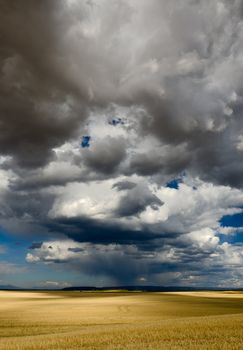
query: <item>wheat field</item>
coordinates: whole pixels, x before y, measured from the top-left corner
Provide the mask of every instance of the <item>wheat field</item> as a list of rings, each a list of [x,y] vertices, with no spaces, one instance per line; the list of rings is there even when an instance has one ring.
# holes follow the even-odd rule
[[[232,350],[243,349],[243,294],[234,292],[157,293],[91,292],[19,292],[1,291],[0,296],[0,350],[74,350],[83,349],[90,350],[115,349],[119,350],[134,349],[147,349],[152,350],[163,349],[167,350],[172,349],[204,350],[209,349]]]

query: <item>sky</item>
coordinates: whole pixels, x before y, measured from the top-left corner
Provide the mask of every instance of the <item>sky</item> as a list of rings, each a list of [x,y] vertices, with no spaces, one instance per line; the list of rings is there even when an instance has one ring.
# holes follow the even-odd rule
[[[59,288],[76,285],[85,286],[150,285],[204,287],[243,287],[243,56],[243,0],[237,0],[41,0],[11,1],[3,0],[0,4],[0,285],[13,285],[30,288]]]

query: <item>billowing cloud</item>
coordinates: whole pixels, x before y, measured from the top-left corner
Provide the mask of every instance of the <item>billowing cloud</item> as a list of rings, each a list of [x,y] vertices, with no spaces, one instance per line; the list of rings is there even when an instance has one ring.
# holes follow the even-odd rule
[[[26,256],[27,262],[52,264],[63,263],[66,269],[72,268],[84,274],[95,276],[107,275],[115,282],[129,283],[133,281],[139,281],[140,276],[146,276],[146,280],[157,281],[165,275],[167,270],[174,271],[186,284],[187,280],[196,285],[201,283],[211,284],[212,275],[218,273],[217,281],[218,285],[226,272],[229,282],[232,271],[242,263],[241,245],[237,244],[233,245],[220,238],[242,233],[241,227],[222,227],[219,220],[224,216],[243,212],[239,207],[243,201],[243,191],[224,186],[216,186],[184,177],[177,189],[166,187],[148,189],[143,183],[134,184],[137,179],[133,178],[133,187],[126,186],[121,191],[115,182],[113,186],[110,180],[101,187],[106,194],[103,199],[103,192],[97,192],[101,188],[97,183],[93,188],[88,185],[90,198],[84,198],[87,190],[84,186],[77,185],[72,192],[67,186],[67,191],[60,201],[56,202],[55,211],[50,212],[53,222],[52,230],[62,232],[72,239],[63,241],[48,241],[38,246]],[[74,198],[74,193],[82,193],[83,200],[71,202]],[[199,279],[200,272],[208,271],[208,278]],[[124,267],[123,272],[118,268],[119,263]],[[180,283],[177,277],[172,283]],[[126,185],[126,181],[121,181],[117,183]],[[122,211],[127,202],[126,213]],[[240,272],[234,276],[240,279]],[[65,196],[70,192],[70,200]]]
[[[95,276],[100,276],[104,275],[109,276],[114,283],[128,283],[136,281],[138,283],[141,278],[147,281],[155,281],[167,274],[168,270],[173,272],[169,280],[178,283],[181,278],[184,282],[190,279],[193,286],[201,282],[213,286],[215,281],[212,281],[212,275],[216,280],[217,285],[230,282],[230,277],[233,269],[237,268],[239,270],[234,272],[235,279],[239,281],[242,275],[242,271],[241,267],[243,260],[243,256],[240,245],[233,247],[226,243],[220,244],[213,231],[209,229],[205,229],[200,232],[193,232],[187,235],[183,235],[180,239],[176,240],[171,245],[168,241],[165,246],[158,246],[155,250],[143,249],[139,248],[134,245],[128,245],[110,244],[106,245],[100,244],[96,244],[78,243],[70,240],[60,241],[44,242],[42,247],[26,255],[26,261],[32,264],[39,263],[46,264],[54,268],[56,264],[62,264],[63,268],[67,270],[73,269],[85,274]],[[204,277],[206,270],[209,275]],[[201,278],[198,279],[201,270]]]
[[[3,0],[0,5],[0,25],[1,39],[0,62],[0,225],[4,234],[23,236],[30,241],[27,262],[62,262],[73,267],[75,271],[98,274],[100,265],[103,273],[117,280],[149,279],[149,274],[155,283],[169,279],[177,283],[207,283],[206,274],[213,276],[217,268],[236,284],[240,275],[234,271],[240,259],[241,226],[222,226],[222,217],[243,212],[243,121],[243,83],[241,78],[243,47],[242,0],[205,2],[200,0],[156,0],[82,1],[47,0],[37,3],[33,0],[23,2]],[[48,276],[47,282],[57,280]],[[118,268],[119,263],[124,266],[124,270]]]

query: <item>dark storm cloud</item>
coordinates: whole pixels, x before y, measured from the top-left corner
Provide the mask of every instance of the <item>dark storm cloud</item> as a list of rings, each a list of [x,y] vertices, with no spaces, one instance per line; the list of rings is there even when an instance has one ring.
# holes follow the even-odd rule
[[[147,187],[143,186],[137,186],[126,193],[121,199],[117,209],[116,212],[117,215],[123,217],[123,216],[127,217],[137,215],[144,211],[148,205],[149,206],[152,207],[155,211],[159,206],[163,205],[163,202],[157,197],[153,194],[149,190]]]
[[[20,178],[11,182],[11,188],[14,192],[14,190],[20,191],[22,190],[31,192],[33,191],[40,190],[47,187],[54,186],[65,186],[67,183],[75,181],[86,180],[88,176],[84,176],[80,173],[72,173],[72,171],[65,173],[60,172],[56,174],[48,176],[43,175],[40,170],[35,170],[32,172],[28,171],[28,172],[23,171],[19,172],[23,175],[26,175],[26,177]]]
[[[61,218],[57,220],[48,221],[43,223],[48,230],[54,234],[62,233],[66,235],[70,238],[78,242],[87,242],[97,244],[130,244],[153,245],[153,241],[157,240],[159,238],[164,237],[168,234],[162,232],[160,233],[155,233],[151,234],[150,232],[145,230],[143,231],[139,230],[135,231],[120,227],[110,224],[96,222],[90,219],[83,219],[79,218],[73,219]]]
[[[144,176],[154,175],[161,171],[162,167],[162,160],[157,157],[154,153],[155,152],[150,152],[150,154],[148,153],[138,153],[132,156],[131,160],[130,165],[131,172]]]
[[[91,256],[81,260],[81,263],[72,263],[72,267],[77,270],[93,276],[105,275],[110,277],[117,283],[132,283],[146,268],[142,262],[134,260],[128,256],[119,255],[115,254],[109,254],[100,253],[96,252],[94,256]]]
[[[189,168],[192,160],[192,155],[191,151],[189,151],[188,147],[185,143],[175,146],[166,146],[164,150],[160,150],[160,151],[152,149],[142,153],[137,153],[132,155],[130,160],[129,167],[125,172],[128,174],[132,174],[134,173],[142,176],[146,176],[157,175],[155,176],[163,175],[171,177],[177,176],[185,170],[183,169]]]
[[[96,172],[108,175],[112,175],[112,173],[116,171],[120,163],[125,159],[126,153],[126,147],[125,143],[123,139],[115,139],[111,137],[107,137],[107,138],[103,140],[93,144],[92,148],[87,152],[85,152],[84,157],[84,164],[93,171]]]
[[[183,279],[195,278],[199,277],[199,282],[204,280],[203,276],[206,276],[205,269],[211,278],[218,272],[218,280],[226,273],[230,273],[230,261],[226,260],[224,266],[220,260],[214,262],[214,266],[208,266],[214,257],[215,253],[220,254],[220,248],[213,245],[206,248],[201,245],[194,245],[189,248],[187,240],[175,238],[173,242],[166,239],[158,240],[156,247],[151,247],[140,245],[110,245],[97,244],[79,246],[78,243],[70,241],[56,241],[52,242],[53,248],[53,252],[49,253],[47,248],[48,242],[38,251],[34,255],[30,254],[26,260],[33,263],[37,261],[55,264],[63,263],[67,270],[71,268],[86,274],[96,276],[105,275],[110,277],[118,283],[139,281],[142,276],[155,280],[164,274],[173,273],[177,273],[177,283],[183,283]],[[237,251],[241,248],[237,246],[233,254],[238,254]],[[78,246],[69,248],[69,245],[76,245]]]
[[[144,116],[139,129],[141,136],[154,135],[163,143],[185,147],[186,154],[178,156],[173,163],[170,157],[163,158],[140,152],[134,154],[125,173],[133,172],[146,176],[162,173],[173,175],[187,168],[215,182],[221,183],[225,181],[233,186],[241,186],[241,169],[242,152],[234,152],[241,125],[242,104],[241,104],[243,85],[236,71],[241,71],[242,39],[240,28],[241,1],[228,2],[219,0],[209,4],[201,1],[169,2],[152,0],[149,4],[143,1],[139,6],[136,1],[119,1],[110,6],[105,0],[92,6],[81,2],[45,1],[38,3],[30,0],[21,5],[16,1],[1,1],[1,72],[0,99],[1,127],[0,147],[2,153],[14,156],[20,165],[26,167],[39,167],[53,159],[53,149],[74,137],[78,137],[79,129],[88,112],[96,108],[97,112],[112,104],[129,107],[138,106],[144,110]],[[94,145],[95,149],[84,156],[84,164],[95,172],[108,175],[115,172],[120,162],[126,158],[125,146],[113,138]],[[228,143],[223,140],[228,139],[233,127],[236,131],[234,139]],[[233,170],[229,165],[229,159],[233,159]],[[222,156],[222,141],[226,158]],[[133,52],[137,52],[132,62]]]
[[[39,216],[39,222],[41,222],[46,216],[50,207],[51,207],[53,199],[51,195],[42,194],[38,192],[31,192],[17,191],[15,192],[8,192],[2,199],[7,205],[1,207],[6,209],[2,212],[2,216],[7,218],[7,217],[11,218],[12,217],[20,219],[24,219],[26,217],[33,218],[34,222]]]
[[[13,155],[23,167],[37,167],[42,165],[53,156],[52,148],[61,144],[74,135],[80,122],[85,116],[85,108],[82,102],[77,103],[76,98],[83,99],[81,91],[76,94],[72,93],[76,88],[65,74],[62,66],[59,62],[62,56],[60,46],[59,36],[67,23],[67,19],[64,14],[63,1],[43,1],[39,3],[30,0],[20,4],[18,1],[0,1],[0,21],[1,43],[0,61],[1,69],[0,100],[1,130],[0,145],[1,153]]]
[[[119,191],[130,190],[134,188],[135,186],[136,188],[136,184],[130,181],[122,181],[115,183],[113,186],[113,188],[115,188]]]

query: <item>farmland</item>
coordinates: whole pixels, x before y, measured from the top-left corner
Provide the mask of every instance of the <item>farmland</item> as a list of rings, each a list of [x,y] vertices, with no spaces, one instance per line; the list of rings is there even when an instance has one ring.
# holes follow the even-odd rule
[[[0,291],[0,350],[72,350],[85,349],[89,350],[116,349],[149,349],[153,350],[162,349],[218,349],[222,350],[243,349],[243,294],[239,292],[191,292],[169,293],[156,293],[96,292],[42,292]]]

